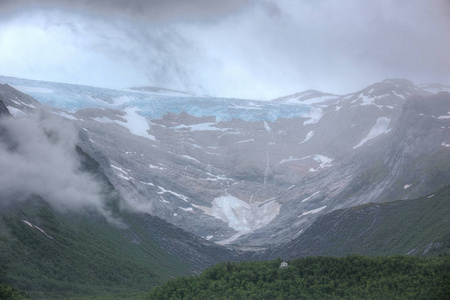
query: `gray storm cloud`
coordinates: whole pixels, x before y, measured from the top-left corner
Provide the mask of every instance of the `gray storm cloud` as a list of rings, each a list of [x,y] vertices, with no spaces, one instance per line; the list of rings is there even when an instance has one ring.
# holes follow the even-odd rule
[[[74,1],[70,0],[2,0],[1,11],[12,13],[18,10],[33,8],[56,8],[85,11],[112,17],[117,16],[124,16],[134,18],[139,18],[143,20],[152,22],[193,19],[197,20],[199,19],[203,20],[221,16],[235,11],[253,1],[245,0],[229,0],[225,1],[203,0],[191,0],[189,1],[181,0],[80,0]]]
[[[53,208],[63,212],[74,212],[93,209],[99,212],[109,220],[117,223],[105,208],[101,185],[90,173],[80,171],[81,164],[75,150],[77,139],[76,130],[68,123],[53,116],[40,114],[29,118],[0,118],[0,174],[0,204],[7,205],[19,201],[26,201],[30,196],[38,195],[50,204]]]
[[[342,93],[352,92],[374,82],[393,77],[408,78],[416,83],[431,82],[450,83],[450,1],[400,0],[358,1],[354,0],[332,1],[328,0],[308,1],[279,0],[219,1],[198,0],[132,1],[4,0],[0,6],[0,40],[1,74],[20,77],[96,85],[115,88],[137,85],[152,85],[217,96],[268,99],[311,88],[327,92]]]

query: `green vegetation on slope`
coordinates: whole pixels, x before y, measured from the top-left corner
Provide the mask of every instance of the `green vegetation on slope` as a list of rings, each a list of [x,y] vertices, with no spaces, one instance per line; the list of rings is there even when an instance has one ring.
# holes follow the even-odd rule
[[[24,299],[30,299],[26,294],[8,285],[3,283],[4,284],[0,284],[0,299],[9,300],[9,299],[13,300]]]
[[[26,292],[33,298],[58,298],[79,297],[85,295],[93,296],[108,295],[109,299],[117,295],[123,296],[150,290],[153,287],[173,277],[191,274],[190,266],[163,250],[149,235],[137,235],[132,228],[110,224],[104,217],[94,211],[85,210],[74,213],[57,213],[37,194],[24,201],[16,201],[9,206],[1,206],[0,221],[0,283],[5,283]],[[77,146],[76,150],[82,163],[80,171],[90,173],[103,185],[102,195],[105,207],[111,212],[111,218],[127,224],[133,215],[120,212],[119,208],[121,200],[120,196],[108,180],[99,164]]]
[[[152,290],[149,299],[306,299],[448,299],[450,295],[450,257],[446,255],[432,258],[422,258],[411,256],[368,257],[352,255],[345,257],[308,257],[290,261],[288,267],[280,268],[281,259],[259,262],[221,263],[204,271],[201,275],[194,277],[186,277],[168,281],[163,285]]]
[[[190,273],[187,265],[170,255],[148,238],[142,238],[138,241],[134,241],[130,238],[131,230],[118,228],[109,224],[100,216],[93,214],[89,217],[65,216],[57,215],[43,202],[36,204],[36,199],[33,204],[29,204],[18,211],[4,214],[0,220],[0,283],[4,282],[29,293],[33,298],[66,298],[72,296],[139,292],[146,291],[170,278]],[[35,226],[31,227],[24,220]],[[46,232],[41,232],[38,227]]]

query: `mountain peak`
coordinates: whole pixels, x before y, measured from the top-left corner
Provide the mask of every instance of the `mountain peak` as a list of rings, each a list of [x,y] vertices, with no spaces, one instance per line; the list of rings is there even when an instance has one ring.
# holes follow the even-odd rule
[[[316,104],[338,99],[340,96],[328,93],[324,93],[320,91],[310,89],[305,91],[285,96],[274,99],[271,101],[278,102],[288,103],[295,104]]]

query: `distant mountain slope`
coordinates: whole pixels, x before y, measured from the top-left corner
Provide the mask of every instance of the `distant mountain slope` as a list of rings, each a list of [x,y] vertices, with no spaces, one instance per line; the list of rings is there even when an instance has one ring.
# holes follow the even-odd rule
[[[104,210],[98,211],[94,205],[88,205],[80,209],[62,210],[54,200],[48,202],[46,197],[57,191],[68,187],[56,185],[31,190],[45,192],[42,197],[36,193],[25,193],[34,183],[26,178],[13,177],[15,184],[23,187],[22,191],[9,187],[0,191],[0,283],[7,283],[28,293],[34,298],[66,298],[71,296],[117,294],[147,291],[154,286],[176,276],[193,274],[219,261],[238,259],[238,254],[225,248],[199,238],[156,217],[128,210],[123,200],[108,180],[101,166],[79,147],[72,146],[64,150],[73,152],[80,162],[76,175],[82,177],[88,174],[102,187],[101,194]],[[12,118],[0,118],[0,144],[2,155],[8,153],[10,158],[26,153],[27,138],[14,135],[25,131],[14,131],[14,126],[23,126]],[[49,130],[46,135],[47,141],[42,140],[43,144],[57,145],[60,139],[59,132]],[[21,168],[20,164],[16,165],[0,174],[0,182],[3,187],[7,177],[18,175],[14,167]],[[50,172],[55,172],[64,177],[66,170],[41,170],[44,178],[39,183],[48,185],[53,181],[45,181],[45,176]],[[28,162],[27,166],[30,170],[40,165],[29,159],[33,157],[24,157]],[[60,149],[47,146],[46,150],[58,155]],[[80,192],[78,202],[87,201]],[[30,151],[40,152],[39,146]],[[65,199],[59,199],[63,207]],[[58,165],[45,164],[52,168]]]
[[[383,203],[371,203],[344,209],[337,210],[320,217],[298,237],[270,252],[268,257],[273,259],[279,257],[289,259],[302,256],[319,255],[345,255],[349,254],[382,255],[402,254],[417,255],[434,255],[450,251],[450,185],[435,193],[412,200],[401,200]]]
[[[433,95],[406,80],[388,80],[375,84],[355,93],[323,101],[322,94],[307,93],[309,104],[252,101],[246,100],[148,95],[144,92],[117,91],[88,87],[13,79],[22,90],[40,96],[44,104],[6,84],[0,84],[0,99],[5,105],[2,115],[10,111],[13,118],[0,118],[0,276],[0,280],[31,293],[35,297],[66,297],[74,295],[143,291],[172,277],[196,273],[216,262],[275,257],[287,258],[308,255],[340,255],[348,253],[429,255],[448,251],[448,187],[428,199],[437,190],[450,182],[450,93],[443,92]],[[425,195],[421,199],[382,204],[393,199],[411,199]],[[357,206],[369,202],[378,203]]]
[[[22,90],[22,93],[7,85],[0,86],[7,107],[15,117],[29,117],[32,111],[46,111],[78,129],[79,146],[99,163],[111,183],[120,193],[128,206],[139,212],[156,216],[205,240],[242,249],[270,248],[299,236],[320,216],[331,211],[370,202],[382,202],[394,199],[410,199],[428,194],[450,182],[450,137],[450,93],[444,92],[434,95],[428,91],[437,86],[431,85],[418,86],[405,79],[388,79],[347,95],[332,95],[316,91],[308,91],[270,101],[182,96],[163,91],[159,94],[147,91],[117,90],[28,80],[0,76],[0,80]],[[24,96],[24,91],[43,103]]]

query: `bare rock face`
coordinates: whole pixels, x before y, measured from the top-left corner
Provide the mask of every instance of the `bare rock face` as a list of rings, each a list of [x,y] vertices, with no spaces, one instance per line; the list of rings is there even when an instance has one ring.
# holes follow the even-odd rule
[[[325,213],[367,202],[379,202],[422,195],[450,178],[438,175],[448,170],[450,158],[450,129],[449,120],[450,94],[443,92],[435,95],[407,80],[392,79],[376,83],[360,91],[346,95],[335,95],[309,91],[280,98],[268,102],[249,100],[208,98],[184,94],[164,95],[164,90],[139,88],[134,90],[118,91],[40,82],[28,82],[26,84],[40,88],[29,94],[53,108],[41,107],[65,118],[79,128],[80,146],[100,164],[111,182],[127,201],[128,208],[157,216],[200,237],[221,244],[247,249],[259,249],[286,242],[301,235],[317,218]],[[25,107],[38,105],[24,96],[19,100],[11,98],[5,100],[5,104],[27,113]],[[24,86],[20,79],[2,78],[3,82]]]
[[[1,99],[0,101],[0,117],[6,116],[10,116],[11,115],[9,111]]]

